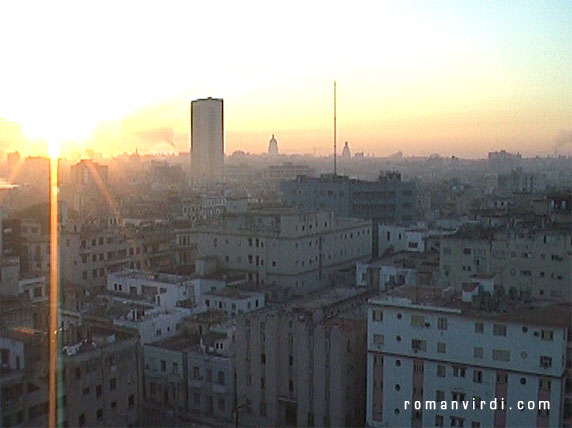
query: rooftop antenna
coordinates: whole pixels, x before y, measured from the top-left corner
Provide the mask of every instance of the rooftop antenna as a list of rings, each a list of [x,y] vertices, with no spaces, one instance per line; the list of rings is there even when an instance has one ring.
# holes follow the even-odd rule
[[[336,114],[336,82],[334,79],[334,176],[337,175],[337,139],[336,141],[337,135]]]

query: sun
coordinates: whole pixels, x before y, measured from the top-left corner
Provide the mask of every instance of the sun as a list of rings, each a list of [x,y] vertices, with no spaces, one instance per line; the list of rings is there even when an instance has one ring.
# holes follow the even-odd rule
[[[48,152],[49,156],[51,159],[55,159],[59,158],[60,154],[61,146],[60,141],[56,140],[48,140]]]

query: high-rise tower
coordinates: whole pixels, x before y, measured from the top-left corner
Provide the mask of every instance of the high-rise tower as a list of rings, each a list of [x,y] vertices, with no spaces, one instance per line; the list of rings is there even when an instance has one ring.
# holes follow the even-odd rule
[[[223,99],[208,98],[191,101],[191,175],[194,179],[205,180],[211,180],[222,174],[222,170],[224,159],[224,132]]]

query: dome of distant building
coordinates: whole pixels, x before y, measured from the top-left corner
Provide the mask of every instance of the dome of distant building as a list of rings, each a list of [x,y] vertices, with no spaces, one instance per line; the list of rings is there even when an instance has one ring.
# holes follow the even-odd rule
[[[342,156],[343,159],[350,159],[351,157],[351,152],[349,147],[349,143],[346,141],[343,149]]]
[[[278,155],[279,153],[278,146],[278,142],[275,137],[273,133],[272,136],[269,142],[268,149],[268,154],[271,155]]]

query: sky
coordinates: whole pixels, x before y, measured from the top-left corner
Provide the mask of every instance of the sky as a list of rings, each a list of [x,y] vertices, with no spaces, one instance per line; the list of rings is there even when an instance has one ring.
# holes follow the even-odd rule
[[[484,158],[489,151],[504,149],[529,155],[553,154],[555,143],[572,152],[572,144],[563,145],[572,134],[572,3],[568,0],[472,1],[414,0],[359,2],[250,1],[230,2],[159,1],[33,2],[23,0],[0,2],[0,151],[18,150],[25,154],[45,154],[49,143],[60,143],[62,155],[91,148],[109,155],[138,150],[143,153],[189,151],[189,100],[211,96],[225,99],[225,151],[265,152],[272,133],[276,135],[282,153],[332,153],[333,81],[337,81],[338,142],[349,141],[352,150],[383,156],[401,151],[406,155],[440,154]]]

